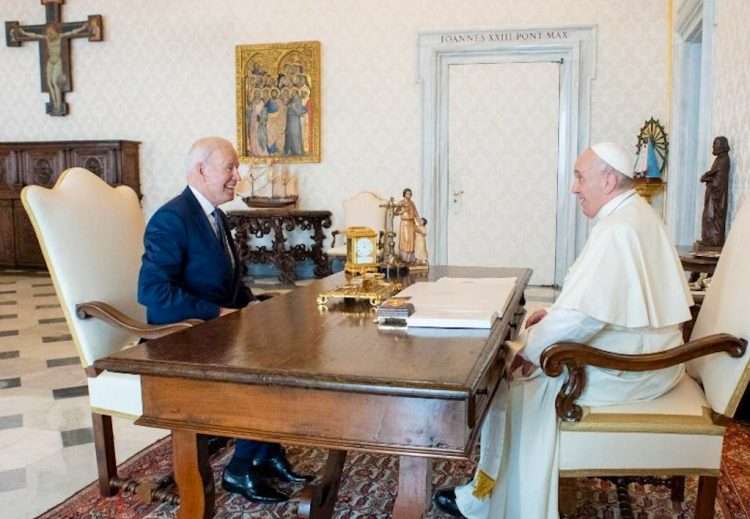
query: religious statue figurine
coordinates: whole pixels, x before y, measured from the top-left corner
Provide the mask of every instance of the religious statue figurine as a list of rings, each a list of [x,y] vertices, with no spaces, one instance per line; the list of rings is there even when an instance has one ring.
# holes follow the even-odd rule
[[[424,218],[418,218],[416,223],[415,234],[414,265],[410,267],[410,270],[421,269],[426,270],[428,267],[427,234],[427,220]]]
[[[714,139],[712,152],[716,157],[709,171],[703,174],[700,181],[706,184],[702,220],[701,240],[696,243],[696,249],[719,249],[724,245],[726,234],[726,222],[728,203],[728,191],[730,164],[728,153],[730,148],[726,137],[720,136]]]
[[[405,188],[402,194],[403,198],[398,204],[393,214],[400,216],[399,241],[399,253],[401,260],[408,264],[414,263],[416,224],[419,215],[412,198],[412,190],[409,188]]]

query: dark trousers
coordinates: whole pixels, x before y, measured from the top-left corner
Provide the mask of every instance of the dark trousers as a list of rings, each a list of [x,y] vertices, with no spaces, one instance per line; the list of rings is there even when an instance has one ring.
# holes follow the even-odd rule
[[[260,461],[265,460],[283,454],[281,445],[277,443],[260,442],[251,440],[238,439],[235,443],[235,449],[234,454],[227,467],[231,471],[235,473],[243,473],[248,471],[253,460]]]

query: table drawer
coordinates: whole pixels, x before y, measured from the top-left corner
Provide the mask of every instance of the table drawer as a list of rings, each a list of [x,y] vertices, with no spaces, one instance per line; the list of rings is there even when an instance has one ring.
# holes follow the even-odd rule
[[[495,360],[489,367],[480,381],[475,391],[470,400],[468,408],[468,424],[469,428],[474,429],[477,425],[481,423],[490,401],[494,395],[503,376],[507,348],[502,347]]]

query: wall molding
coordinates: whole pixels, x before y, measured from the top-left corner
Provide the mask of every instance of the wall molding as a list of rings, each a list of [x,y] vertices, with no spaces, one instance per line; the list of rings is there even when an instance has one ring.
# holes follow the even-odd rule
[[[713,56],[715,7],[714,0],[684,0],[678,9],[673,36],[673,56],[675,73],[672,80],[672,136],[666,206],[668,234],[674,243],[680,245],[691,245],[700,232],[703,190],[700,186],[700,175],[708,168],[711,158],[713,107]],[[695,58],[691,53],[700,40],[700,75],[697,114],[691,112],[690,96],[695,95],[690,77],[694,71],[691,64]],[[691,139],[690,124],[697,124],[697,138]]]
[[[558,154],[558,179],[556,221],[555,284],[561,285],[568,269],[582,248],[588,235],[588,221],[577,209],[576,199],[568,193],[575,159],[590,144],[591,98],[591,81],[595,78],[597,26],[536,27],[535,28],[470,31],[448,31],[420,33],[418,37],[418,68],[422,91],[423,120],[422,125],[422,202],[421,213],[433,224],[434,238],[430,243],[430,256],[434,263],[443,264],[447,262],[449,245],[447,223],[449,215],[448,122],[448,67],[459,64],[560,61],[560,100]]]

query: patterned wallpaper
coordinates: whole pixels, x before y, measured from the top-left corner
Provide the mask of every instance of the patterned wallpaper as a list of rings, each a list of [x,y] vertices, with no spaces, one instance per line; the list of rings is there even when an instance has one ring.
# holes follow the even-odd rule
[[[332,209],[341,222],[342,199],[364,189],[395,196],[407,185],[414,188],[416,202],[420,204],[421,100],[417,76],[417,33],[445,29],[492,29],[585,24],[598,24],[598,68],[592,91],[592,141],[613,140],[633,146],[638,128],[650,116],[666,118],[666,9],[664,2],[593,0],[362,0],[353,7],[351,0],[280,0],[270,3],[241,0],[126,0],[67,0],[63,9],[65,21],[85,20],[88,14],[102,14],[105,27],[104,42],[72,41],[74,93],[67,95],[71,115],[57,119],[44,114],[45,95],[40,92],[37,44],[25,44],[20,48],[0,47],[0,105],[2,109],[1,140],[98,139],[124,138],[141,141],[142,188],[147,215],[183,187],[183,157],[195,138],[213,133],[235,139],[234,74],[234,44],[310,40],[322,41],[322,164],[293,166],[299,174],[303,207]],[[36,25],[44,19],[44,8],[35,0],[2,0],[1,19]],[[740,36],[742,16],[722,17],[719,22],[733,25]],[[722,0],[739,7],[746,0]],[[740,136],[727,131],[736,147]]]
[[[722,0],[716,2],[716,19],[714,55],[713,135],[726,135],[732,149],[730,156],[732,163],[730,182],[730,213],[732,221],[741,200],[750,192],[750,34],[747,30],[747,20],[750,20],[750,3],[746,0]]]

